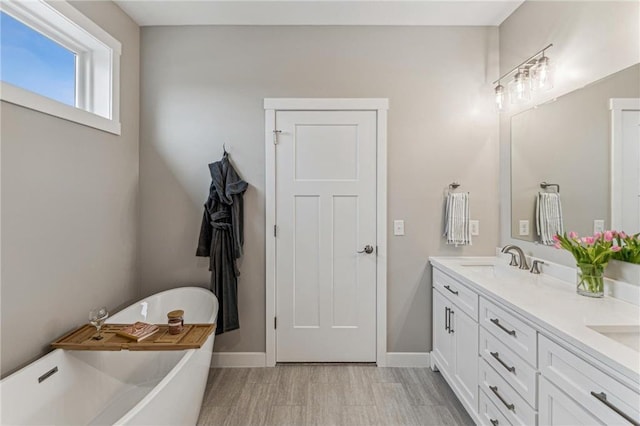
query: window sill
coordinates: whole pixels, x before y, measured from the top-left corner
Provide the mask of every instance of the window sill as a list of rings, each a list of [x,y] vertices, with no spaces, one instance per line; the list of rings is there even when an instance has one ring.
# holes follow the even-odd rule
[[[56,117],[100,130],[117,135],[121,135],[121,123],[69,105],[64,104],[54,100],[12,85],[5,82],[0,82],[0,100],[37,111]]]

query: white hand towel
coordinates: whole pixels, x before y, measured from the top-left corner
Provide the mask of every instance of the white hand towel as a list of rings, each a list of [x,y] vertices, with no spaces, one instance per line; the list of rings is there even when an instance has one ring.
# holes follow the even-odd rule
[[[448,193],[445,205],[445,224],[444,235],[448,244],[453,244],[457,247],[459,245],[472,245],[469,224],[469,198],[468,193]]]
[[[554,234],[564,234],[562,207],[559,193],[538,193],[536,200],[536,216],[537,234],[542,244],[551,245],[555,243],[553,239]]]

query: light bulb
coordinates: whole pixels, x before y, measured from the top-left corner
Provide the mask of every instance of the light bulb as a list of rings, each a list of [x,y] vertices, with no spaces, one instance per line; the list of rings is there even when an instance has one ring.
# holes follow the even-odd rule
[[[497,109],[501,111],[504,107],[504,102],[505,98],[504,87],[499,83],[495,88],[495,98]]]
[[[515,76],[515,88],[517,97],[519,98],[521,97],[524,90],[524,78],[521,72],[518,72]]]
[[[553,88],[553,65],[550,61],[548,57],[544,56],[537,60],[536,65],[532,67],[533,73],[533,86],[534,90],[548,90]]]
[[[518,71],[515,75],[514,80],[510,84],[510,99],[512,104],[525,102],[529,100],[531,95],[530,91],[531,89],[530,83],[529,72],[526,68]]]

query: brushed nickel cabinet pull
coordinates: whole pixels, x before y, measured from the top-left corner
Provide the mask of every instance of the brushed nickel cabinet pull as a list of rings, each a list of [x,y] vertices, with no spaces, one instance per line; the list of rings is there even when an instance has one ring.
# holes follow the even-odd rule
[[[449,331],[449,326],[450,328],[449,321],[449,307],[445,307],[445,330],[448,331]]]
[[[490,352],[491,355],[506,369],[512,373],[515,373],[515,368],[516,367],[507,365],[499,356],[499,353],[497,352]]]
[[[603,392],[597,393],[591,390],[591,395],[593,396],[623,418],[630,423],[635,426],[640,426],[640,423],[636,421],[613,404],[607,400],[607,395]]]
[[[509,335],[516,336],[516,331],[514,330],[510,330],[506,328],[502,325],[500,324],[499,319],[495,318],[493,318],[489,320]]]
[[[489,385],[490,390],[494,393],[505,406],[508,410],[515,411],[515,407],[514,404],[507,403],[504,399],[498,392],[498,387]]]
[[[451,289],[449,285],[445,285],[444,288],[447,289],[447,290],[455,295],[458,295],[459,293],[460,292]]]

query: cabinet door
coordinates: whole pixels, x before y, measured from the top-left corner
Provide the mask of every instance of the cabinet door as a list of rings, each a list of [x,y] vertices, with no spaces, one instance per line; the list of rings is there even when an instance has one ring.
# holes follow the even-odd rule
[[[448,329],[449,317],[449,301],[434,287],[433,294],[433,351],[437,356],[438,363],[437,367],[442,370],[446,371],[450,375],[452,371],[452,336]]]
[[[604,423],[593,416],[584,408],[556,387],[544,377],[540,377],[539,382],[539,426],[566,425],[603,425]]]
[[[472,318],[462,311],[456,305],[452,305],[450,314],[451,318],[450,328],[452,332],[454,357],[453,358],[453,376],[462,397],[467,400],[468,405],[472,407],[477,411],[478,403],[478,324]]]

